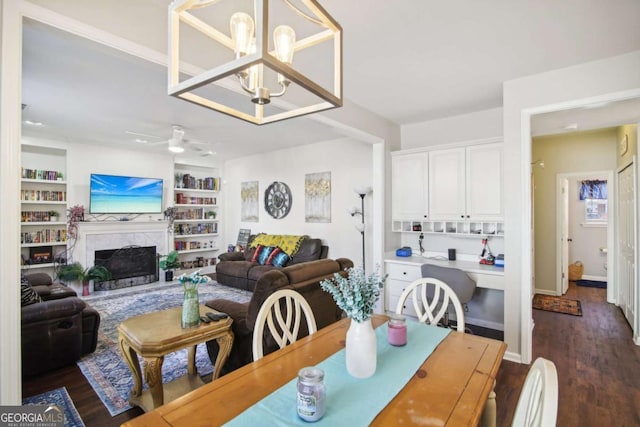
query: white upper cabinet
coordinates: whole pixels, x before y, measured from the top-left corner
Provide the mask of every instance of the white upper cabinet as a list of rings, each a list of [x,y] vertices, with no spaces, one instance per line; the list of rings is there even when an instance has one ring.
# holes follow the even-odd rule
[[[429,162],[428,152],[396,155],[392,156],[392,218],[398,220],[413,220],[428,219],[428,199],[427,195],[428,183],[428,170]]]
[[[503,166],[502,155],[503,149],[501,143],[496,143],[433,151],[429,152],[429,196],[430,220],[503,220],[502,199],[502,186]]]
[[[432,151],[429,154],[429,201],[431,220],[450,219],[465,219],[465,148],[456,148],[452,149]]]
[[[466,213],[472,220],[503,220],[503,202],[502,198],[503,178],[503,143],[466,147]]]

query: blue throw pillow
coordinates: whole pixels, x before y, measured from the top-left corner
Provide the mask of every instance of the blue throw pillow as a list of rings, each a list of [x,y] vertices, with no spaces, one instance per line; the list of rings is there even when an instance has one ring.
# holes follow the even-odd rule
[[[284,267],[286,264],[290,259],[290,257],[284,252],[281,251],[275,255],[272,259],[272,265],[273,265],[277,267]]]
[[[271,253],[275,248],[276,247],[262,247],[260,250],[258,258],[258,263],[262,265],[266,265],[268,259]]]

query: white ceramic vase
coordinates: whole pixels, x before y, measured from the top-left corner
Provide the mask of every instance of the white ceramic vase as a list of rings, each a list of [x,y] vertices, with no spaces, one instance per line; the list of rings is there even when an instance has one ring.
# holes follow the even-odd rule
[[[346,335],[346,367],[349,374],[356,378],[367,378],[372,376],[376,372],[377,355],[376,336],[370,318],[362,322],[358,322],[351,318],[351,323]]]

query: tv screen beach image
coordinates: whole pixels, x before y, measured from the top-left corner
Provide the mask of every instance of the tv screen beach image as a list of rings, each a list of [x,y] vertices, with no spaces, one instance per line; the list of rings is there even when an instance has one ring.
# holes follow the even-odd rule
[[[139,213],[162,213],[162,199],[163,183],[162,179],[137,177],[92,174],[90,188],[90,213],[105,214],[110,213],[114,214]]]

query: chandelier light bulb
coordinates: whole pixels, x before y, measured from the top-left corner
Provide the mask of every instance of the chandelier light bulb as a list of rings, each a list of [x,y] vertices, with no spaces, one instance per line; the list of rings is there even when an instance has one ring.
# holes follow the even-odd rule
[[[281,62],[288,64],[292,64],[294,49],[294,45],[296,41],[296,35],[294,30],[289,26],[281,25],[276,27],[273,33],[276,56]]]
[[[245,55],[251,51],[249,51],[251,42],[254,38],[254,28],[255,30],[254,22],[250,15],[243,12],[238,12],[233,14],[230,21],[231,35],[232,39],[234,42],[234,50],[237,58]],[[255,47],[255,41],[254,43],[254,49]]]
[[[254,65],[248,68],[248,83],[247,85],[251,91],[255,91],[258,87],[259,69],[259,65]],[[248,53],[251,54],[256,52],[256,42],[255,38],[252,38],[249,45],[248,49]]]

